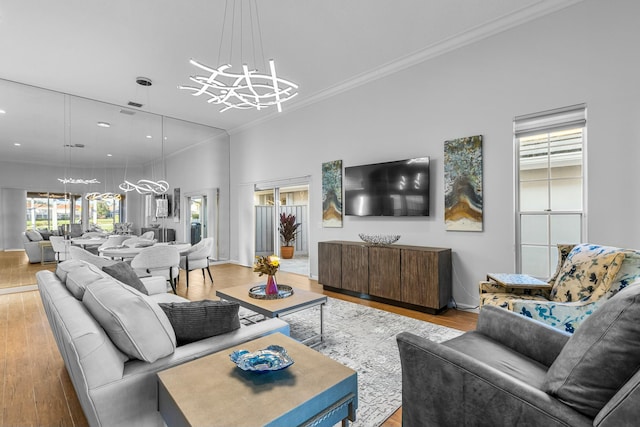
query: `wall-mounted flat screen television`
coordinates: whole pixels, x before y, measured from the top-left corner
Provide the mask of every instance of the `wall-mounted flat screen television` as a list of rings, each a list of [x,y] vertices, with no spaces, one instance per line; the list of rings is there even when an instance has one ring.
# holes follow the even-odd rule
[[[429,216],[429,167],[430,163],[429,156],[382,163],[345,167],[345,214],[355,216]]]

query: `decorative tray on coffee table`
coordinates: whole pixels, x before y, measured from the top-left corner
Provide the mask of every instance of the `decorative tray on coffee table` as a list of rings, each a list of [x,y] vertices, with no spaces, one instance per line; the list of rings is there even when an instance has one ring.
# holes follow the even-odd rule
[[[294,292],[292,287],[287,285],[282,285],[278,284],[278,294],[266,294],[266,285],[258,285],[250,288],[249,292],[249,296],[253,298],[260,299],[278,299],[285,298],[291,296]]]

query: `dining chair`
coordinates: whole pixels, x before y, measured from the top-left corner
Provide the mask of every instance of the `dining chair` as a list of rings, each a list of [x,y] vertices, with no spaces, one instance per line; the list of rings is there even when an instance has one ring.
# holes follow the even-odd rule
[[[107,248],[111,248],[115,247],[120,246],[122,245],[124,241],[130,238],[130,236],[126,235],[109,235],[107,238],[106,242],[99,246],[98,251],[99,252],[104,249]]]
[[[50,240],[55,256],[56,262],[61,262],[70,259],[69,250],[69,242],[62,236],[51,236]]]
[[[155,234],[154,231],[148,231],[138,236],[142,239],[152,240],[155,238]]]
[[[176,290],[179,272],[180,256],[179,250],[175,247],[170,245],[156,245],[141,250],[131,261],[131,267],[138,272],[138,275],[145,273],[154,276],[160,276],[165,278],[171,286],[175,294]]]
[[[209,266],[210,259],[213,247],[213,237],[209,237],[203,239],[195,245],[190,248],[187,253],[180,258],[180,268],[186,271],[186,286],[189,287],[189,272],[193,270],[200,269],[202,270],[203,280],[206,280],[205,273],[206,268],[212,284],[213,282],[213,278]]]

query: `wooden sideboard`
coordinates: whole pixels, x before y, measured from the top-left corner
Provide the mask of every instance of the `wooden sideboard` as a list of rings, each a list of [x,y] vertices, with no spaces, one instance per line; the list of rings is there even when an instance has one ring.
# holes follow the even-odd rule
[[[338,241],[318,242],[318,281],[325,289],[432,313],[439,313],[446,308],[451,299],[452,277],[451,249],[402,245],[377,246],[360,242]]]

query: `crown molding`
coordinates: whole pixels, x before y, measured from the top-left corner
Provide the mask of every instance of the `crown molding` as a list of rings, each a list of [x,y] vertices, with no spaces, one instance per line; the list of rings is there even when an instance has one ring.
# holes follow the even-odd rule
[[[424,48],[388,63],[376,69],[355,76],[286,106],[286,110],[280,113],[271,113],[245,124],[227,130],[229,135],[233,135],[287,114],[293,111],[304,108],[360,86],[385,77],[471,44],[508,30],[541,17],[558,11],[583,1],[584,0],[541,0],[534,4],[517,10],[432,44]]]

